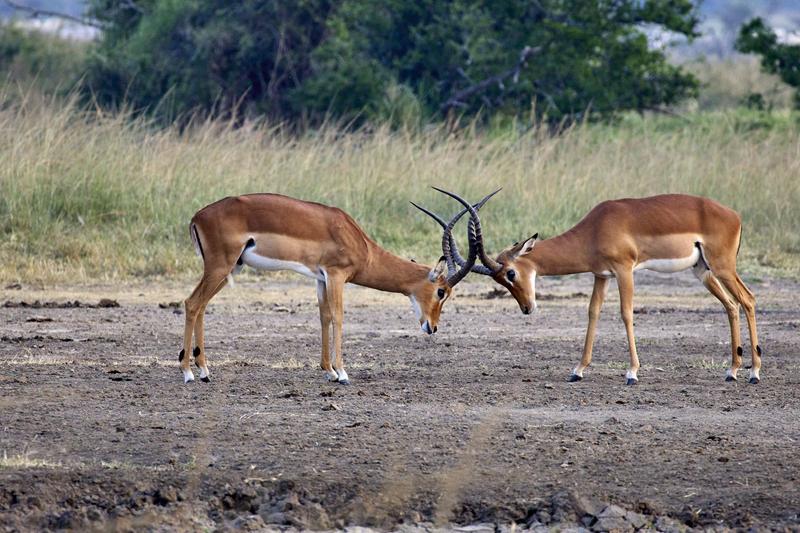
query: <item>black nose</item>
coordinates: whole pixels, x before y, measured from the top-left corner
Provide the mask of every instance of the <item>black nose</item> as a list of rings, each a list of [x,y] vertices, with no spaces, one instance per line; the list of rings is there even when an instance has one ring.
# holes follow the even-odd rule
[[[523,313],[527,315],[531,313],[531,310],[529,306],[525,306],[523,309]]]

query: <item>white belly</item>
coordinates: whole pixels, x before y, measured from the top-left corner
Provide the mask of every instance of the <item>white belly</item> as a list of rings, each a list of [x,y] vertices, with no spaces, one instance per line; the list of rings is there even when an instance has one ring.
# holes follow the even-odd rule
[[[634,267],[634,271],[645,269],[651,270],[664,273],[673,273],[685,270],[694,266],[700,260],[700,250],[696,247],[694,247],[691,255],[683,258],[667,259],[652,259],[641,262]]]
[[[243,263],[256,269],[272,271],[285,270],[289,270],[322,281],[326,281],[322,272],[314,272],[302,263],[271,258],[257,254],[253,247],[245,250],[241,256]]]

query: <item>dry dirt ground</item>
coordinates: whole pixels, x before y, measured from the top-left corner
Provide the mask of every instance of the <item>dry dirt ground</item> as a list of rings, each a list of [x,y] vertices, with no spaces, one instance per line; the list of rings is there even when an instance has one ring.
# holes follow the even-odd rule
[[[501,528],[585,527],[597,530],[629,530],[643,526],[678,532],[686,527],[800,529],[800,404],[798,282],[748,279],[758,298],[758,318],[764,357],[761,385],[724,381],[730,333],[722,307],[689,273],[676,276],[637,275],[636,326],[642,369],[638,386],[625,387],[626,342],[613,283],[601,319],[593,364],[582,383],[567,383],[568,373],[580,358],[591,279],[585,276],[541,279],[538,312],[524,317],[511,299],[491,297],[492,285],[480,279],[464,282],[446,305],[438,334],[429,338],[418,331],[407,298],[354,287],[346,290],[345,361],[353,385],[326,384],[319,368],[319,322],[313,283],[249,278],[222,292],[211,304],[205,325],[212,382],[183,385],[177,362],[184,318],[179,309],[159,305],[184,299],[193,284],[117,285],[38,290],[24,286],[0,291],[0,375],[0,530],[194,530],[279,528],[322,529],[361,525],[379,529],[448,527],[492,523]],[[117,300],[119,307],[85,307],[103,298]],[[63,305],[78,299],[81,307]]]

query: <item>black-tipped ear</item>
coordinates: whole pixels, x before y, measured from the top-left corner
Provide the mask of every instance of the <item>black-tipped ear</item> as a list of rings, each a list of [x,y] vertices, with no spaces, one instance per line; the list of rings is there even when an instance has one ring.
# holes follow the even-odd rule
[[[432,282],[436,282],[439,278],[444,276],[447,270],[447,265],[446,260],[444,256],[442,256],[434,267],[429,273],[428,279]]]
[[[538,237],[538,232],[522,243],[515,246],[514,257],[518,257],[530,253],[533,249],[535,245],[536,241]]]

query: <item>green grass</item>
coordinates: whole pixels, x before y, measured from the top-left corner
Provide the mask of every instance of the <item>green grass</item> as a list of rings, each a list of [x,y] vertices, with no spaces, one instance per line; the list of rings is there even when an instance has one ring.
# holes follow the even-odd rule
[[[157,128],[142,119],[81,109],[75,102],[34,96],[1,99],[10,103],[0,110],[0,282],[87,282],[161,276],[180,277],[201,271],[188,235],[188,221],[196,210],[222,196],[253,192],[276,192],[342,207],[387,249],[430,263],[440,255],[438,227],[407,203],[413,199],[447,216],[456,210],[456,204],[431,190],[429,184],[450,188],[474,200],[499,186],[505,189],[483,209],[487,245],[492,252],[537,231],[546,238],[571,227],[595,204],[605,199],[685,191],[712,197],[738,210],[744,218],[744,238],[740,257],[744,272],[800,275],[800,128],[795,114],[734,111],[690,115],[688,119],[629,116],[612,125],[580,125],[554,136],[538,128],[521,132],[511,127],[482,134],[471,130],[452,132],[440,127],[411,131],[392,131],[386,128],[350,133],[331,127],[297,136],[280,127],[253,122],[236,129],[223,122],[202,122],[186,128]]]

